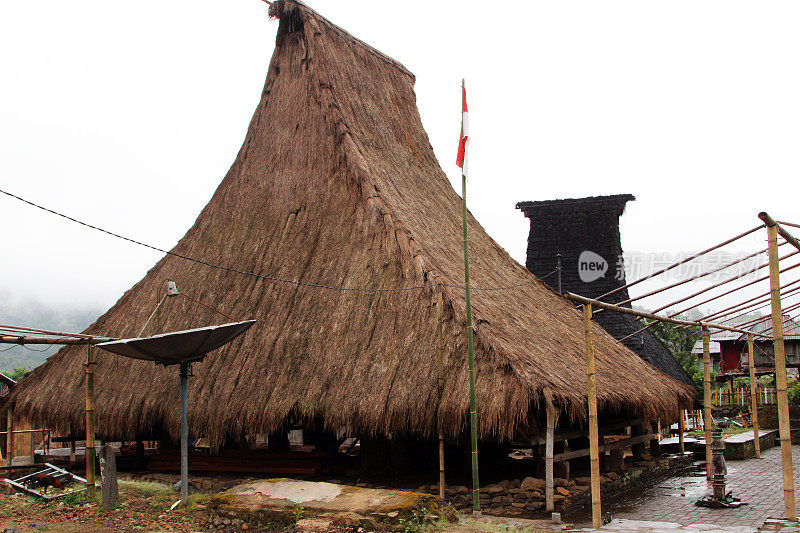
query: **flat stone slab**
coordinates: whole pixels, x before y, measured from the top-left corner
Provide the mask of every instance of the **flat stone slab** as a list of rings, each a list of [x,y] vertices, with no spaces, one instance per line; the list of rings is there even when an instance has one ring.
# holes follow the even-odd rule
[[[387,513],[408,511],[417,505],[423,505],[436,498],[430,495],[414,492],[356,487],[323,482],[315,482],[286,479],[276,479],[243,483],[213,497],[210,506],[216,509],[222,514],[256,514],[263,512],[289,510],[299,507],[320,514],[353,513],[365,516],[375,513]]]

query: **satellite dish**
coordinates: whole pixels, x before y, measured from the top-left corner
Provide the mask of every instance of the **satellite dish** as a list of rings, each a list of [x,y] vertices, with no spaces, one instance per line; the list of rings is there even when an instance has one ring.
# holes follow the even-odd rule
[[[250,328],[256,320],[238,322],[167,333],[147,337],[124,339],[97,344],[97,346],[113,353],[127,357],[152,361],[165,365],[169,365],[200,360],[208,353],[230,342]]]

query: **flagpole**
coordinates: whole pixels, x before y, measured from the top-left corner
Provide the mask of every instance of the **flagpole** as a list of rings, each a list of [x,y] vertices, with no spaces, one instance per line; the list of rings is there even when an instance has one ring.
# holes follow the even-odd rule
[[[467,332],[467,346],[469,365],[470,402],[471,457],[473,492],[473,515],[480,515],[478,463],[477,437],[476,387],[474,353],[473,330],[471,302],[471,294],[469,270],[469,259],[467,213],[466,201],[467,197],[466,190],[466,183],[467,179],[462,166],[462,207],[463,229],[463,240],[465,271],[466,314]],[[462,98],[465,98],[465,84],[462,78]],[[462,135],[463,131],[463,112],[462,114]]]

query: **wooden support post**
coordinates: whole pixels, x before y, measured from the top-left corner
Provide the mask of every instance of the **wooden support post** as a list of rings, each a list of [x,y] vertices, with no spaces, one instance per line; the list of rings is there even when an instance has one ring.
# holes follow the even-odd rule
[[[754,352],[754,342],[753,335],[749,334],[747,339],[748,345],[749,369],[751,397],[751,421],[753,426],[755,453],[756,458],[761,458],[760,445],[760,435],[758,421],[758,400],[757,381],[755,373]]]
[[[776,388],[778,409],[779,435],[781,448],[784,500],[786,518],[793,520],[796,518],[796,510],[793,475],[792,453],[790,435],[790,423],[788,401],[786,362],[783,333],[783,319],[780,296],[779,263],[777,240],[777,225],[767,225],[768,239],[771,301]]]
[[[14,438],[13,409],[13,405],[8,405],[7,412],[7,428],[6,451],[6,466],[12,466],[14,453]]]
[[[117,507],[119,500],[119,496],[115,452],[112,446],[108,444],[104,444],[101,449],[100,463],[101,469],[101,479],[102,505],[104,509],[112,509]]]
[[[681,409],[679,412],[679,425],[678,429],[679,435],[679,450],[681,454],[685,454],[685,449],[684,434],[686,430],[685,423],[685,411]]]
[[[546,408],[546,431],[545,454],[545,473],[546,485],[545,489],[546,503],[546,512],[550,512],[554,511],[554,482],[553,467],[554,445],[554,434],[556,422],[556,415],[555,408],[548,402]]]
[[[439,364],[438,388],[439,394],[439,405],[441,404],[444,386],[444,348],[443,325],[443,296],[441,290],[438,291],[437,306],[438,323],[437,328],[437,348]],[[437,409],[438,443],[439,467],[439,496],[443,501],[445,497],[445,478],[444,433],[439,414],[439,409]]]
[[[91,344],[87,343],[86,384],[86,435],[85,442],[86,480],[87,494],[93,496],[95,492],[95,484],[96,480],[95,473],[95,393],[94,389],[95,367],[95,359]]]
[[[592,324],[591,320],[592,314],[592,305],[587,303],[584,307],[585,337],[586,345],[588,393],[587,395],[589,418],[590,461],[591,483],[592,518],[593,527],[597,529],[602,526],[599,455],[599,440],[597,405],[597,395],[596,376]]]
[[[712,465],[711,432],[713,425],[713,419],[711,413],[711,384],[710,339],[708,327],[702,327],[701,332],[703,347],[703,365],[704,387],[704,398],[703,423],[705,434],[706,461],[707,479],[712,479]]]

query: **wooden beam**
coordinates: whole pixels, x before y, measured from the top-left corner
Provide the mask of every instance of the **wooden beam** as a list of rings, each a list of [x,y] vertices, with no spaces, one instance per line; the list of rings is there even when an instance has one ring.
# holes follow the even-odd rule
[[[556,419],[556,413],[554,407],[548,402],[546,408],[546,432],[545,455],[545,471],[546,485],[545,489],[546,503],[546,512],[550,512],[554,511],[554,477],[553,473],[554,463],[553,457],[554,453],[554,438]]]
[[[6,460],[5,462],[6,466],[12,466],[14,453],[14,437],[13,410],[13,405],[9,404],[7,408],[7,430],[8,432],[6,444]]]
[[[592,306],[590,302],[584,305],[584,316],[587,368],[587,391],[590,455],[591,490],[592,516],[593,527],[598,530],[602,525],[601,500],[600,490],[599,439],[597,405],[597,391],[594,346],[593,339]]]
[[[623,448],[651,440],[655,437],[655,433],[647,432],[646,433],[613,442],[603,444],[598,446],[599,452],[605,452],[610,450]],[[583,449],[569,451],[554,455],[553,459],[554,463],[560,462],[590,455],[590,451],[587,447]]]
[[[685,412],[682,408],[679,411],[679,429],[678,427],[679,435],[679,450],[681,454],[685,453],[685,449],[684,434],[686,430],[685,425]]]
[[[439,400],[438,404],[441,405],[444,385],[444,356],[443,319],[443,297],[441,289],[437,298],[437,347],[439,366],[438,384]],[[439,460],[439,496],[443,501],[445,497],[445,477],[444,434],[439,414],[439,410],[437,407],[438,450]]]
[[[86,407],[85,411],[86,423],[85,457],[86,463],[86,484],[87,494],[93,496],[95,492],[95,458],[96,454],[95,443],[95,389],[94,384],[96,362],[91,345],[87,345],[87,358],[85,374],[86,384]]]
[[[600,433],[606,434],[610,434],[615,431],[621,429],[642,424],[644,419],[632,419],[606,424],[599,426]],[[572,439],[582,437],[586,435],[585,430],[573,430],[554,434],[554,441],[557,442],[568,439]],[[546,444],[546,435],[538,435],[528,439],[526,444],[533,445]]]

